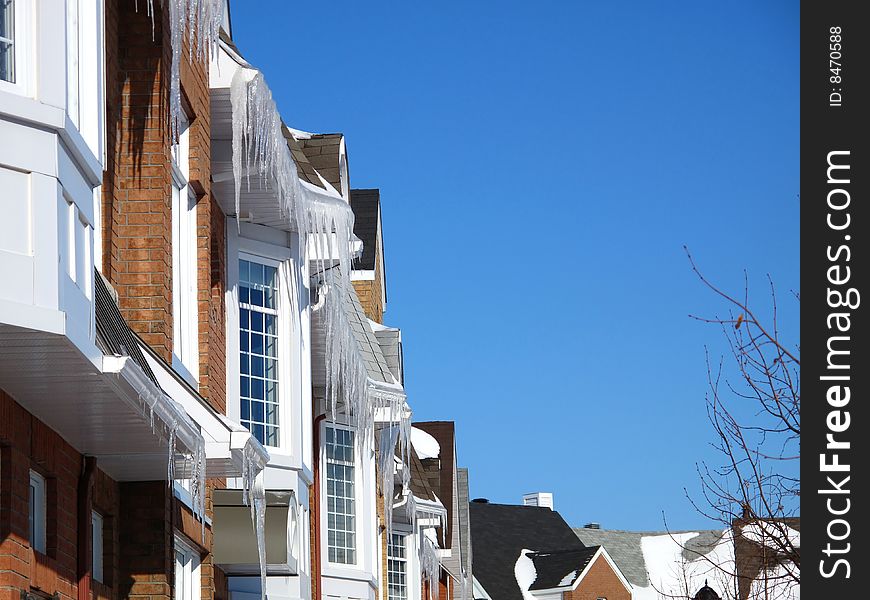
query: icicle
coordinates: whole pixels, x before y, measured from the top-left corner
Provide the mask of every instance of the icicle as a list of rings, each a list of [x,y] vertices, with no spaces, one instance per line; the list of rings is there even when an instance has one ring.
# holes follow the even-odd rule
[[[429,538],[422,534],[420,536],[420,563],[422,579],[428,584],[429,600],[435,600],[438,596],[438,587],[440,571],[440,560],[437,547]]]
[[[266,563],[265,540],[265,518],[266,506],[263,465],[259,464],[258,457],[250,444],[247,444],[243,452],[242,478],[243,482],[243,501],[250,507],[251,515],[257,541],[258,554],[261,583],[261,598],[265,600],[266,594]]]
[[[171,485],[174,480],[176,446],[176,436],[178,427],[178,423],[176,422],[169,425],[169,431],[168,446],[169,458],[167,466],[167,482]]]
[[[169,110],[170,108],[170,137],[174,142],[178,137],[178,119],[181,112],[180,65],[181,53],[185,31],[189,32],[190,46],[189,57],[191,61],[196,57],[203,61],[209,60],[217,51],[220,29],[223,22],[224,0],[167,0],[164,4],[168,3],[171,53]],[[152,0],[147,0],[147,12],[152,22],[152,40],[155,35],[155,12]],[[135,0],[135,8],[138,13],[138,0]],[[194,55],[194,37],[196,41]]]

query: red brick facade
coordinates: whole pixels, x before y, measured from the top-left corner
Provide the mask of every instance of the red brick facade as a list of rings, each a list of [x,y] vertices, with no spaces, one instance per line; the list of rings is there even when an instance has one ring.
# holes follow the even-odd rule
[[[631,600],[631,594],[622,582],[604,556],[599,556],[591,566],[575,590],[567,592],[563,595],[564,600],[597,600],[601,598],[608,600]]]
[[[83,457],[56,433],[28,412],[4,391],[0,390],[0,600],[20,600],[20,590],[37,591],[49,595],[58,593],[62,600],[76,600],[78,589],[77,568],[78,552],[77,495]],[[94,583],[91,597],[113,600],[119,597],[113,585],[118,581],[118,526],[120,512],[118,484],[97,469],[93,482],[93,508],[104,517],[104,584]],[[38,552],[31,547],[29,525],[29,486],[31,469],[46,479],[46,554]]]

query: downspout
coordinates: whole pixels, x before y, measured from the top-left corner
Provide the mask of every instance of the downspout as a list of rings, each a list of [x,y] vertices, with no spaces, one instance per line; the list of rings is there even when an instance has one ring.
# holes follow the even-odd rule
[[[315,418],[313,422],[313,487],[314,529],[314,545],[315,567],[312,571],[312,577],[315,583],[315,589],[314,600],[322,600],[322,580],[321,576],[322,564],[320,524],[321,519],[320,502],[320,431],[319,424],[328,416],[324,413]],[[312,393],[312,403],[316,411],[316,400]]]
[[[92,553],[91,542],[91,508],[93,479],[96,467],[96,457],[90,456],[84,456],[83,467],[78,481],[77,492],[77,575],[78,582],[77,589],[77,600],[91,600]]]

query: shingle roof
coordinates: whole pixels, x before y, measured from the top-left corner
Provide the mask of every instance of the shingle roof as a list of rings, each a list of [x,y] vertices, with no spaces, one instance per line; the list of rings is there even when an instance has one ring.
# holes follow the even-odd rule
[[[110,355],[129,356],[142,370],[149,379],[159,387],[156,377],[143,355],[135,336],[124,319],[119,309],[113,294],[100,272],[95,269],[95,309],[96,345],[105,354]]]
[[[639,532],[584,528],[575,528],[574,532],[583,543],[589,545],[600,545],[604,547],[610,556],[620,569],[627,580],[633,585],[644,587],[650,586],[647,566],[644,559],[642,549],[642,537],[668,535],[667,531],[651,532]],[[694,560],[712,550],[724,534],[722,530],[698,530],[698,535],[686,541],[682,553],[687,560]]]
[[[410,447],[411,459],[411,473],[409,487],[416,498],[434,501],[437,499],[436,495],[429,484],[424,468],[413,446]]]
[[[494,600],[522,600],[522,593],[516,581],[514,569],[517,560],[524,549],[535,551],[582,550],[586,547],[557,512],[543,507],[537,507],[471,502],[469,505],[474,576]]]
[[[393,328],[380,326],[373,329],[379,344],[382,352],[391,372],[400,383],[404,383],[403,373],[401,339],[401,331],[397,328]]]
[[[343,135],[339,133],[330,133],[328,134],[312,134],[309,139],[300,139],[299,144],[312,166],[341,194],[340,161],[340,146]]]
[[[311,164],[303,150],[300,141],[296,139],[285,125],[281,128],[297,168],[298,177],[303,180],[322,189],[326,189],[321,180],[315,167]]]
[[[529,554],[536,570],[536,579],[529,589],[534,590],[542,590],[572,585],[583,571],[601,546],[593,546],[577,550],[570,550],[550,552],[538,552]]]
[[[373,380],[386,383],[393,383],[393,375],[381,350],[380,345],[370,325],[367,317],[355,291],[352,287],[344,292],[346,314],[358,345],[361,357],[366,362],[369,378]]]
[[[362,255],[355,265],[355,269],[366,270],[374,270],[377,253],[377,236],[380,207],[379,189],[351,189],[350,194],[350,204],[354,214],[354,233],[363,243],[363,251]]]

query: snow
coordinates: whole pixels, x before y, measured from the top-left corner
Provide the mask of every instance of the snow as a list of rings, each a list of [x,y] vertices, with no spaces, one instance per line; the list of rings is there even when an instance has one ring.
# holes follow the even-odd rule
[[[529,591],[529,589],[537,578],[536,570],[532,559],[528,556],[533,550],[523,549],[514,566],[514,573],[517,584],[521,591],[524,600],[534,600],[533,596]]]
[[[566,586],[571,585],[577,576],[577,572],[578,571],[574,570],[569,573],[559,582],[558,587],[562,587]]]
[[[726,574],[734,572],[734,544],[730,529],[724,531],[722,536],[709,553],[703,556],[694,556],[690,561],[683,556],[683,548],[689,540],[697,536],[702,532],[685,532],[652,536],[644,536],[641,540],[641,547],[651,586],[644,587],[635,586],[633,592],[633,600],[659,600],[663,597],[673,596],[682,597],[692,597],[706,582],[724,598],[733,597],[734,580]]]
[[[800,532],[792,528],[781,522],[772,523],[772,522],[756,521],[741,527],[741,532],[744,537],[749,540],[775,550],[783,550],[777,542],[784,535],[789,544],[795,548],[800,548]]]
[[[428,433],[418,428],[412,427],[410,432],[411,438],[411,443],[420,459],[437,458],[440,456],[440,446],[436,439]]]

